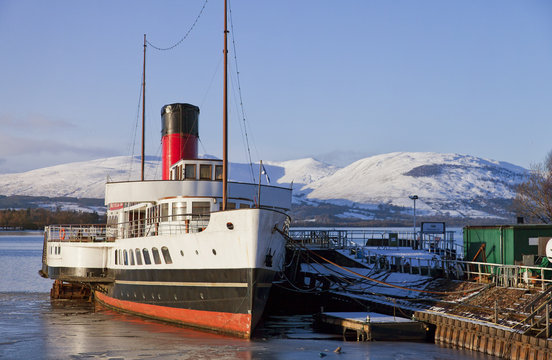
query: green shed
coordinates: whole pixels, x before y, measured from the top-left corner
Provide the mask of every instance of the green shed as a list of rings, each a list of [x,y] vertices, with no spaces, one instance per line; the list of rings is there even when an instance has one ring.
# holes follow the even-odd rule
[[[552,238],[552,225],[538,225],[521,224],[517,225],[474,226],[467,226],[463,228],[464,252],[465,260],[472,261],[479,250],[484,243],[487,262],[500,264],[513,265],[522,263],[523,259],[523,255],[537,255],[539,251],[539,238]],[[476,261],[481,261],[481,256],[479,255]]]

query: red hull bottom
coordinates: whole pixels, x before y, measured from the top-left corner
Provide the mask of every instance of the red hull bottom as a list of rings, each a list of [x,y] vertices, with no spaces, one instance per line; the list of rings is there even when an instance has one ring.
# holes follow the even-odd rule
[[[232,335],[247,338],[251,337],[251,314],[240,314],[217,312],[204,311],[176,308],[147,304],[115,299],[99,292],[95,292],[95,298],[99,303],[111,308],[154,319],[178,324]]]

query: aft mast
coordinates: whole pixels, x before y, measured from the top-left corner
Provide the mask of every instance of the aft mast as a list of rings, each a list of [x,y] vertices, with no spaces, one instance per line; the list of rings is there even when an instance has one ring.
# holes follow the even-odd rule
[[[227,204],[227,199],[228,195],[227,193],[228,171],[228,139],[227,118],[228,114],[227,95],[227,56],[228,52],[227,45],[227,36],[228,32],[227,27],[227,0],[225,0],[224,5],[224,74],[223,97],[223,180],[223,191],[222,210],[226,210]]]

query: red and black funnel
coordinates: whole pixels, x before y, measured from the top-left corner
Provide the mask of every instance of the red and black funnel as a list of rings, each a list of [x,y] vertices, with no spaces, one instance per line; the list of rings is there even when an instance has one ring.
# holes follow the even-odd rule
[[[196,159],[198,155],[198,132],[199,108],[194,105],[183,103],[176,103],[163,106],[161,110],[162,124],[162,180],[168,180],[170,167],[175,163],[182,159]]]

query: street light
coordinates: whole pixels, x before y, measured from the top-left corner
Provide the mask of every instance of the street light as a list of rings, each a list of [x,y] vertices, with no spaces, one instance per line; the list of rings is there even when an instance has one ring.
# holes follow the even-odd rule
[[[409,197],[412,201],[413,199],[413,236],[415,242],[416,240],[416,201],[418,198],[418,196],[416,195],[410,195]],[[417,246],[416,247],[417,249]]]

